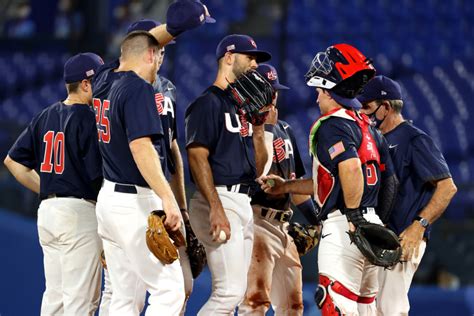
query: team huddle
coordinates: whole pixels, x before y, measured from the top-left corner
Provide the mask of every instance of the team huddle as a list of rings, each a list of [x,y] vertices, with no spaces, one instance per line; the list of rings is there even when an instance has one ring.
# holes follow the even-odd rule
[[[192,102],[186,110],[184,131],[191,179],[197,189],[187,205],[182,155],[176,138],[184,130],[176,122],[176,86],[158,73],[164,58],[165,47],[182,33],[215,21],[201,1],[179,0],[168,7],[166,25],[150,20],[141,20],[131,24],[122,42],[120,59],[106,64],[96,53],[81,53],[70,58],[63,66],[68,97],[46,108],[32,120],[9,151],[4,164],[21,184],[39,194],[38,233],[43,252],[46,285],[40,315],[95,315],[140,315],[149,292],[146,315],[184,315],[195,280],[207,262],[212,278],[212,293],[197,315],[264,315],[271,306],[276,315],[303,315],[303,305],[301,257],[318,244],[319,285],[313,299],[324,315],[409,315],[408,293],[413,277],[424,254],[432,223],[440,217],[456,192],[446,161],[431,137],[402,117],[403,99],[400,85],[389,77],[377,76],[374,65],[356,48],[347,44],[333,45],[316,54],[305,77],[308,86],[315,87],[321,116],[316,119],[308,134],[313,175],[306,172],[291,126],[278,117],[277,96],[290,88],[280,83],[276,69],[268,63],[272,54],[259,49],[251,36],[234,34],[224,37],[216,47],[217,75],[214,83]],[[309,223],[301,224],[290,221],[294,212],[301,212]],[[105,287],[101,294],[102,274]]]

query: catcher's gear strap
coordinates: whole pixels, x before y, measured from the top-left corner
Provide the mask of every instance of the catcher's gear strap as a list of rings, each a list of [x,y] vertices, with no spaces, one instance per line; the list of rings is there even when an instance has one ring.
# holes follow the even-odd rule
[[[347,289],[343,284],[338,281],[331,281],[328,277],[323,275],[319,275],[319,286],[323,287],[328,294],[328,288],[331,287],[331,290],[338,294],[358,303],[365,304],[372,304],[375,300],[375,296],[371,297],[366,297],[360,296]],[[326,299],[330,298],[330,295],[326,295]]]

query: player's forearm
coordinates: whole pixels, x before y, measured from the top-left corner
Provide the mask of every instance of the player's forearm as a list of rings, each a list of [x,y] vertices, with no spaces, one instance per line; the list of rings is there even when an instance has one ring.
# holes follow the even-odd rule
[[[419,215],[420,216],[428,220],[431,225],[442,215],[457,191],[457,188],[452,179],[453,178],[447,178],[442,180],[441,180],[436,183],[436,188],[431,199]]]
[[[168,32],[166,28],[166,24],[162,24],[150,30],[149,33],[151,33],[159,43],[159,48],[163,47],[173,40],[173,36],[169,33]]]
[[[356,208],[360,206],[364,188],[364,178],[362,172],[361,164],[359,158],[353,158],[343,161],[338,164],[338,169],[345,205],[345,207],[350,208]]]
[[[284,189],[286,193],[291,193],[295,195],[310,195],[314,193],[313,190],[314,190],[313,185],[313,180],[311,179],[296,179],[292,180],[287,180],[284,185]]]
[[[253,126],[253,141],[255,157],[257,177],[260,177],[263,173],[270,154],[267,149],[265,142],[264,129],[264,125],[259,126]]]
[[[163,173],[158,154],[152,143],[150,138],[146,137],[134,140],[129,144],[132,155],[137,166],[141,174],[152,190],[165,202],[169,203],[174,201],[174,195]]]
[[[172,142],[171,152],[173,159],[175,163],[175,174],[172,175],[170,183],[173,192],[177,201],[178,205],[181,209],[187,209],[186,197],[185,190],[184,171],[183,162],[180,150],[176,140]]]
[[[30,190],[36,193],[40,194],[40,178],[38,174],[35,170],[29,168],[15,161],[8,156],[4,159],[4,163],[7,168],[12,174],[18,182]]]
[[[188,160],[191,172],[195,183],[198,189],[207,201],[209,203],[211,211],[214,210],[222,209],[222,204],[217,193],[213,179],[211,168],[208,159],[209,152],[207,148],[199,147],[188,148]]]

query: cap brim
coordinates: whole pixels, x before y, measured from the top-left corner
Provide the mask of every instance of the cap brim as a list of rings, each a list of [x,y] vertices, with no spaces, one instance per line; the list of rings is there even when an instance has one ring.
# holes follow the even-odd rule
[[[372,101],[376,99],[373,98],[368,96],[361,95],[357,96],[357,98],[360,103],[367,103]]]
[[[339,95],[329,90],[329,92],[332,98],[338,103],[346,107],[348,107],[358,110],[362,108],[362,105],[360,101],[356,98],[346,98]]]
[[[286,86],[279,83],[274,84],[272,85],[275,90],[289,90],[290,88]]]
[[[211,23],[209,24],[216,23],[216,20],[210,16],[206,16],[205,19],[205,23]]]
[[[271,54],[265,51],[258,50],[254,50],[240,51],[234,50],[236,51],[230,51],[233,53],[238,53],[256,56],[256,62],[259,63],[265,62],[270,60],[272,56],[271,55]]]

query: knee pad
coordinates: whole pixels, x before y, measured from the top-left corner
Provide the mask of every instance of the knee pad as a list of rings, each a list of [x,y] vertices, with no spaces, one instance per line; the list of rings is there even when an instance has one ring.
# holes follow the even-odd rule
[[[319,309],[321,310],[322,316],[341,316],[342,314],[340,310],[334,303],[331,297],[328,292],[328,288],[332,283],[328,277],[321,275],[319,277],[319,284],[315,294],[314,299]]]

